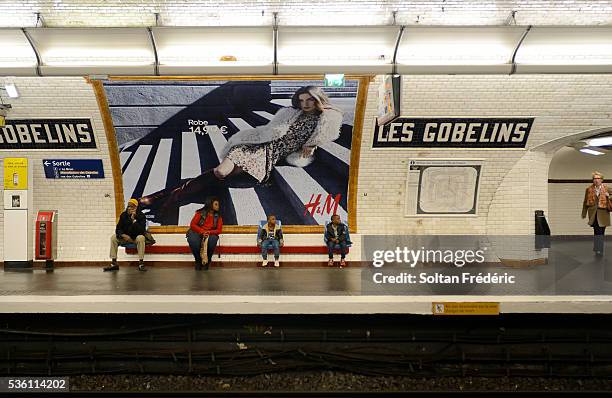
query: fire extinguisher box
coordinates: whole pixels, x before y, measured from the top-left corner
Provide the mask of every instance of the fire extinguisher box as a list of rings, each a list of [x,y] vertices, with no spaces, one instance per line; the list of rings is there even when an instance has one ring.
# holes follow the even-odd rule
[[[35,258],[38,260],[47,260],[47,267],[51,266],[57,255],[57,211],[53,210],[42,210],[37,213],[35,232],[36,230],[35,247]]]

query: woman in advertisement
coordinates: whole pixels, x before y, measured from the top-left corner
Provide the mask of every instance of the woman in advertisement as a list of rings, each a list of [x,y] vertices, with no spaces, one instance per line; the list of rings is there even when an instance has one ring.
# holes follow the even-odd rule
[[[582,211],[582,219],[588,217],[588,224],[593,228],[594,234],[594,245],[593,250],[598,257],[603,256],[604,246],[604,238],[605,228],[610,225],[610,209],[612,204],[610,195],[612,192],[603,182],[603,175],[595,170],[592,174],[593,183],[586,188]]]
[[[298,89],[292,97],[290,107],[281,108],[268,124],[236,133],[229,139],[223,151],[223,160],[218,166],[203,173],[199,176],[188,180],[177,187],[165,189],[141,198],[140,202],[143,207],[159,207],[158,215],[160,220],[164,220],[164,213],[183,204],[192,198],[206,196],[212,192],[219,183],[228,177],[245,173],[256,180],[258,184],[267,182],[275,165],[283,159],[289,164],[298,167],[304,167],[311,163],[314,158],[314,152],[317,146],[336,140],[339,136],[343,118],[341,110],[331,105],[328,97],[319,86],[305,86]]]

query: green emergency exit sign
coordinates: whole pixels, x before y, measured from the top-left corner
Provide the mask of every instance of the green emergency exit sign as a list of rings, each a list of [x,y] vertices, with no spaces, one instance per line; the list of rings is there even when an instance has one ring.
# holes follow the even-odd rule
[[[345,85],[345,81],[344,74],[325,74],[325,87],[344,87]]]

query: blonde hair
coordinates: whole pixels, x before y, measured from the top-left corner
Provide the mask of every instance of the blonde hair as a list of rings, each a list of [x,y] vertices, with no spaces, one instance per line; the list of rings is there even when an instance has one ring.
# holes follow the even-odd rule
[[[594,177],[599,176],[603,181],[604,176],[600,172],[596,171],[595,170],[592,174],[592,178],[596,178]]]
[[[305,86],[300,88],[296,91],[292,97],[292,107],[296,109],[300,109],[300,104],[299,95],[304,94],[309,94],[315,99],[316,103],[316,107],[321,113],[325,109],[330,109],[340,110],[333,106],[330,101],[327,95],[320,87],[316,86]]]

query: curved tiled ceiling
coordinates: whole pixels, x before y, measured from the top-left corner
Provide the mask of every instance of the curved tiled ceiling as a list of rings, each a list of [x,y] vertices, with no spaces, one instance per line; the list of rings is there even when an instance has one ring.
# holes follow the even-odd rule
[[[524,25],[612,25],[612,1],[608,0],[469,0],[416,0],[412,1],[392,0],[341,0],[337,1],[321,0],[288,0],[228,1],[192,0],[179,2],[170,0],[1,0],[0,5],[0,27],[36,27],[36,12],[42,15],[47,27],[89,27],[108,26],[137,27],[152,26],[156,24],[156,12],[163,26],[250,26],[273,25],[273,13],[277,12],[280,25],[384,25],[393,23],[393,11],[398,25],[493,25],[511,24]]]

